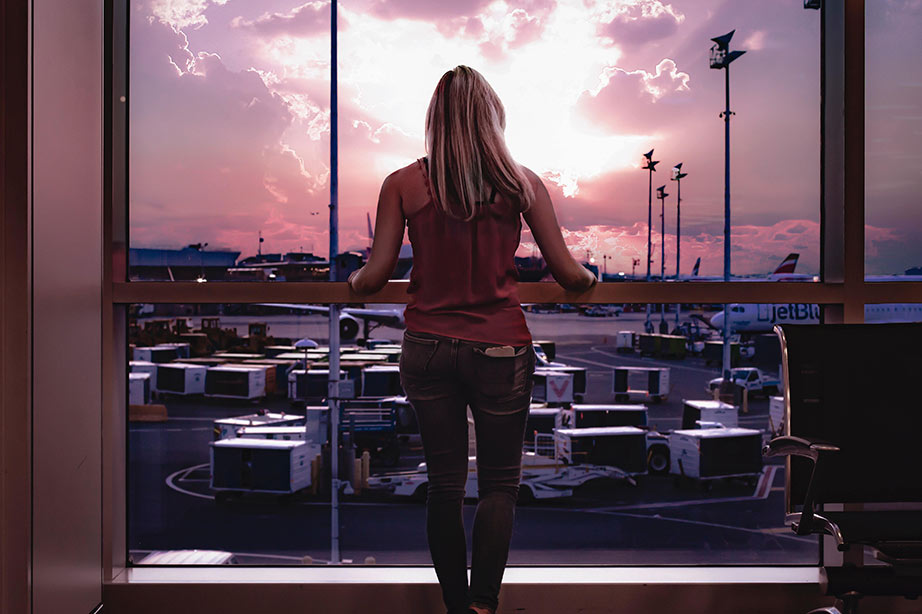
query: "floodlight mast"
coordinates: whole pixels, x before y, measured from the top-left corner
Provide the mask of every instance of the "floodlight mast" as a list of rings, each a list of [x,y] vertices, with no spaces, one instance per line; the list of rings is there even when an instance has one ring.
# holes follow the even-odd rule
[[[725,209],[724,240],[724,282],[730,282],[730,128],[730,119],[733,113],[730,109],[730,92],[729,69],[730,64],[746,52],[744,51],[729,51],[729,44],[735,32],[735,29],[727,34],[710,39],[715,43],[711,48],[710,55],[710,69],[725,69],[725,110],[720,114],[725,122],[725,191],[724,195]],[[729,381],[731,364],[729,304],[724,303],[723,345],[722,368],[724,382]]]
[[[644,160],[642,169],[649,170],[648,199],[648,233],[647,250],[646,281],[651,281],[652,245],[652,173],[655,172],[655,166],[660,162],[652,160],[653,148],[648,152],[643,154]],[[648,302],[646,307],[645,332],[651,332],[652,326],[650,322],[651,307]]]
[[[683,162],[679,162],[673,169],[673,173],[672,180],[677,182],[677,224],[676,233],[677,237],[676,254],[676,281],[680,281],[680,244],[681,240],[680,225],[681,186],[681,179],[687,176],[687,173],[681,172]],[[680,320],[681,303],[676,303],[676,328],[679,328]]]

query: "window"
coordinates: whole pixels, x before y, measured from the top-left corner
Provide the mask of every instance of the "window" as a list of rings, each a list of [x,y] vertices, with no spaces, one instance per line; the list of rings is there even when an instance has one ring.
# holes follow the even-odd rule
[[[787,278],[776,284],[735,284],[732,288],[722,284],[613,284],[599,285],[588,295],[578,299],[587,304],[612,305],[617,304],[651,306],[651,315],[658,315],[662,311],[666,316],[675,314],[662,310],[656,310],[656,305],[680,303],[684,305],[701,304],[715,305],[739,301],[743,304],[777,304],[785,301],[791,304],[816,306],[817,311],[823,307],[829,320],[844,319],[855,320],[860,318],[864,307],[863,303],[885,303],[905,300],[910,303],[919,298],[912,294],[915,288],[908,285],[888,286],[877,289],[870,289],[855,285],[855,292],[850,293],[845,291],[846,284],[836,283],[798,284],[783,283],[794,279]],[[117,310],[127,310],[128,306],[134,304],[155,305],[234,304],[249,304],[274,301],[296,303],[309,301],[319,304],[338,302],[345,303],[352,299],[340,284],[315,284],[316,288],[306,288],[299,284],[292,284],[292,288],[278,288],[286,284],[256,283],[252,282],[235,284],[239,287],[232,288],[225,284],[162,284],[158,283],[140,284],[126,284],[116,280],[114,284],[114,303]],[[560,303],[563,298],[562,293],[551,284],[547,284],[542,287],[525,283],[522,288],[521,294],[523,302],[552,305]],[[854,232],[846,232],[846,222],[838,223],[827,220],[825,245],[828,251],[830,242],[843,252],[854,238]],[[386,290],[371,300],[376,301],[398,302],[404,300],[402,284],[391,284]],[[819,264],[819,250],[815,249],[816,264],[810,267],[808,272],[827,273],[831,268],[840,275],[853,269],[843,270],[844,265],[840,262],[836,263],[827,251],[826,269],[821,272]],[[803,19],[802,23],[816,27],[814,13],[801,13],[799,3],[791,3],[791,10],[797,9],[798,17]],[[815,88],[816,80],[816,70],[804,77],[809,87]],[[614,271],[615,263],[605,260],[602,264],[602,275],[608,265],[610,275]],[[738,251],[752,250],[754,243],[743,241]],[[643,248],[640,252],[634,251],[642,259],[645,253],[646,241],[640,236],[639,241]],[[184,477],[189,484],[203,477],[191,473]],[[860,108],[862,102],[852,98],[846,101],[849,108],[855,108],[856,103]],[[127,350],[127,335],[119,341],[123,344],[116,347],[116,350]],[[353,222],[360,228],[365,216],[353,216]],[[847,126],[842,126],[846,140],[854,137]],[[833,22],[836,17],[833,9],[828,9],[827,14]],[[741,547],[737,552],[742,555],[754,552]],[[345,222],[347,216],[345,212],[349,204],[344,202],[342,218]],[[125,528],[123,524],[114,526],[113,532],[118,536],[120,527]],[[217,12],[228,9],[211,6],[208,10]],[[258,20],[262,13],[248,16],[248,20]],[[786,556],[778,555],[777,562],[790,561]],[[728,30],[738,24],[729,24],[718,32]],[[780,187],[784,181],[775,181],[771,187]],[[815,170],[809,173],[814,180],[819,180]],[[569,229],[569,221],[561,214],[564,225]],[[688,268],[688,264],[684,259],[679,269]],[[630,255],[631,260],[625,258],[624,263],[630,263],[637,255]],[[152,540],[144,546],[157,547]],[[806,56],[808,64],[816,56]],[[816,117],[813,113],[805,113],[804,117]],[[734,40],[741,40],[742,29]],[[740,70],[734,73],[734,80],[737,75],[746,71]],[[193,326],[202,324],[193,318]],[[145,433],[138,437],[156,437]],[[128,322],[126,317],[123,323],[126,331]],[[121,212],[125,210],[125,203],[121,202]],[[815,551],[811,550],[807,555],[812,558]],[[347,156],[348,152],[344,147],[342,155]],[[854,45],[854,40],[849,39],[848,45]],[[755,275],[760,272],[754,269],[750,272]],[[750,55],[742,61],[751,59],[755,55]],[[115,523],[124,522],[124,516],[122,520],[116,519]],[[363,236],[359,228],[356,236]],[[691,181],[685,185],[691,190]],[[635,220],[638,216],[635,211],[632,215]],[[644,151],[646,146],[636,148]],[[282,16],[291,16],[289,11]],[[734,204],[739,199],[734,195]],[[661,146],[656,152],[665,150]],[[646,186],[640,185],[640,192]],[[669,233],[667,229],[667,250]],[[846,177],[845,188],[849,185]],[[635,174],[641,171],[634,168]],[[342,67],[344,73],[348,67]],[[734,122],[734,131],[738,130]],[[837,159],[833,156],[825,159]],[[683,192],[683,204],[686,196]],[[831,24],[827,20],[827,28]],[[343,42],[347,41],[344,34]],[[768,271],[764,266],[761,270]],[[845,19],[840,14],[838,18]],[[853,231],[853,226],[847,227]],[[120,357],[125,355],[115,353]],[[813,36],[817,36],[814,29]],[[765,179],[766,185],[770,181]],[[358,238],[355,244],[359,245]]]

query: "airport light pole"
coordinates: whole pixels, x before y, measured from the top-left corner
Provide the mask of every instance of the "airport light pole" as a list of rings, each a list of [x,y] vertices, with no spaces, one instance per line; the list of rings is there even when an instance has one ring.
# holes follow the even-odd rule
[[[676,281],[680,281],[680,242],[681,238],[680,229],[681,180],[688,175],[682,172],[682,163],[680,162],[672,169],[672,180],[677,182],[677,226],[676,233],[677,237],[676,256]],[[680,320],[681,302],[676,305],[676,329],[680,325]]]
[[[653,149],[643,155],[644,159],[642,169],[649,171],[648,198],[648,234],[647,249],[646,282],[651,281],[652,245],[652,237],[651,233],[652,225],[652,173],[655,172],[655,167],[659,161],[652,160],[653,150]],[[646,308],[645,331],[649,332],[651,325],[650,321],[651,305],[647,303]]]
[[[730,91],[729,68],[731,63],[746,52],[741,50],[729,51],[729,43],[735,31],[710,39],[715,43],[710,50],[709,65],[711,69],[725,69],[725,109],[720,115],[725,121],[725,171],[724,210],[725,214],[724,235],[724,282],[730,282],[730,119],[733,113],[730,109]],[[731,364],[729,304],[724,304],[723,349],[722,371],[724,381],[729,381]]]
[[[669,196],[665,191],[665,185],[664,185],[657,188],[657,198],[661,200],[661,281],[665,281],[665,198]],[[665,327],[665,306],[664,303],[661,307],[661,322],[660,326],[661,330]]]

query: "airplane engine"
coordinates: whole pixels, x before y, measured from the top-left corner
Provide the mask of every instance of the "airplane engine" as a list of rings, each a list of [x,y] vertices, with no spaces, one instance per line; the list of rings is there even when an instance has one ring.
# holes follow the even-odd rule
[[[350,341],[356,338],[360,329],[360,324],[357,319],[347,314],[340,315],[339,323],[340,327],[340,339]]]

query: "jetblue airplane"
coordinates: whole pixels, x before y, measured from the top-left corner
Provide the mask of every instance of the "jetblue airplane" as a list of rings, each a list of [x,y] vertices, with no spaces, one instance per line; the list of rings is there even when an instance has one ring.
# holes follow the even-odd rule
[[[729,304],[728,309],[730,320],[730,328],[732,332],[749,333],[771,333],[775,324],[820,324],[820,306],[816,304]],[[865,306],[865,323],[900,322],[922,322],[922,304],[907,303],[905,304],[878,304]],[[720,311],[710,319],[710,325],[717,329],[722,329],[724,322],[724,312]]]

